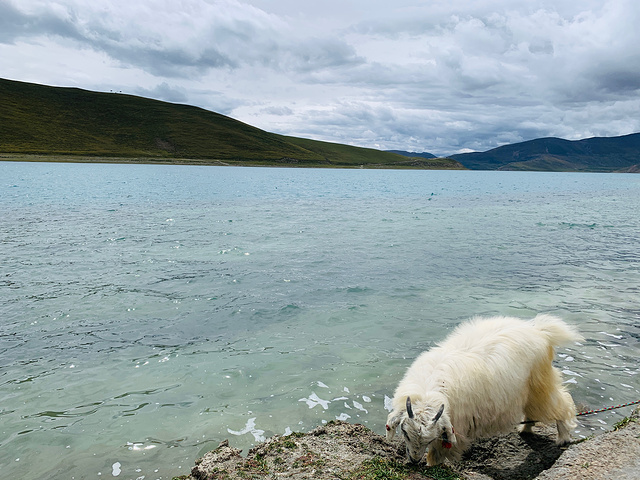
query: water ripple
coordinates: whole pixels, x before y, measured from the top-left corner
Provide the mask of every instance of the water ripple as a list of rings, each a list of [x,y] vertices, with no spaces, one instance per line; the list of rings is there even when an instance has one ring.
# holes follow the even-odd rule
[[[386,400],[409,362],[469,316],[503,314],[531,317],[540,312],[554,313],[577,325],[587,339],[582,344],[559,349],[557,361],[576,401],[596,408],[640,397],[640,308],[640,250],[636,248],[640,227],[640,187],[635,177],[555,174],[544,175],[491,172],[355,172],[272,170],[16,164],[5,169],[7,184],[21,184],[20,190],[0,205],[4,225],[0,235],[3,270],[0,285],[3,313],[0,323],[0,445],[8,457],[23,458],[5,472],[7,476],[60,479],[121,470],[149,478],[170,477],[233,432],[235,446],[247,449],[260,437],[310,428],[337,418],[362,423],[383,432]],[[604,430],[627,411],[611,412],[580,421],[580,436]]]

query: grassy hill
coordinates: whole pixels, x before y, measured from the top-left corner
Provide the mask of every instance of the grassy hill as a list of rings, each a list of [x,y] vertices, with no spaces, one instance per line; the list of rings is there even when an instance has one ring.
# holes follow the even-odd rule
[[[454,155],[451,157],[470,169],[489,170],[557,171],[614,172],[632,172],[640,169],[640,133],[616,137],[597,137],[574,141],[570,141],[552,137],[537,139],[520,143],[502,146],[488,151]]]
[[[0,79],[0,154],[37,155],[46,160],[53,156],[84,161],[145,161],[149,162],[210,164],[211,163],[354,167],[389,168],[463,168],[451,159],[441,159],[424,162],[377,150],[283,136],[267,132],[222,115],[196,107],[170,103],[124,94],[91,92],[75,88],[53,87]]]

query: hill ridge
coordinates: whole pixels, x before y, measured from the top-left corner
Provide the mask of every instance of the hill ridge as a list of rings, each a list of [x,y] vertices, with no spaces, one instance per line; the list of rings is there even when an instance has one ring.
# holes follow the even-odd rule
[[[0,152],[4,154],[25,155],[41,155],[45,161],[47,155],[68,156],[90,161],[143,158],[153,162],[167,162],[211,164],[223,162],[228,164],[392,168],[462,168],[460,164],[450,159],[430,159],[423,162],[379,150],[285,136],[267,132],[229,117],[194,106],[167,102],[121,93],[95,92],[74,87],[55,87],[4,79],[0,79]]]

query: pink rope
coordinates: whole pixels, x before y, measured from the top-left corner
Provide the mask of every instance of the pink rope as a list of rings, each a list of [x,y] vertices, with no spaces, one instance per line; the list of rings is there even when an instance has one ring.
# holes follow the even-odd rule
[[[581,416],[599,413],[629,406],[633,405],[640,404],[640,400],[635,401],[627,403],[603,408],[599,409],[584,411],[576,414],[576,416]],[[519,423],[521,424],[534,424],[538,422],[537,420],[527,420],[525,421]]]
[[[603,408],[594,410],[590,410],[578,413],[576,416],[580,416],[598,413],[625,407],[637,404],[640,404],[640,400],[635,401],[627,403]]]

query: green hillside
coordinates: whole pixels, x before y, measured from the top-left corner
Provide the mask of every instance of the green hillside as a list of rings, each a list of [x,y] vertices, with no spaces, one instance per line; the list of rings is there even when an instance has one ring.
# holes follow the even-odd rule
[[[361,166],[376,168],[463,168],[456,162],[448,159],[426,162],[376,150],[276,135],[213,112],[192,106],[175,104],[124,94],[91,92],[75,88],[53,87],[0,79],[0,154],[44,156],[38,158],[44,159],[65,157],[85,161],[134,161],[207,164],[211,163],[354,167]]]

